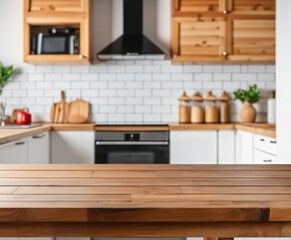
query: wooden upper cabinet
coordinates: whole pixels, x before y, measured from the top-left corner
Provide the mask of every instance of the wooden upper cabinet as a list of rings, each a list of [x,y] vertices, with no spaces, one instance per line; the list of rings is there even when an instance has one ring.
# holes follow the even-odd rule
[[[172,19],[172,53],[174,62],[196,62],[245,63],[275,63],[275,0],[173,0]]]
[[[233,13],[237,14],[252,15],[275,15],[275,0],[229,0],[230,2],[228,3],[229,7],[229,10]]]
[[[29,9],[29,11],[34,12],[42,11],[61,12],[80,12],[84,10],[83,7],[83,1],[81,0],[30,0]]]
[[[254,18],[254,19],[235,18],[229,21],[231,31],[229,33],[229,50],[227,58],[231,61],[247,61],[251,62],[262,61],[272,62],[275,61],[275,19]]]
[[[178,18],[173,20],[173,38],[177,40],[174,41],[173,48],[174,59],[178,61],[186,61],[190,60],[199,61],[221,61],[223,53],[226,51],[225,38],[225,22],[223,17],[192,17]]]
[[[25,62],[34,63],[90,63],[92,60],[92,43],[91,39],[92,35],[92,0],[24,0],[24,52],[23,57]],[[79,51],[73,54],[38,54],[33,51],[31,42],[33,37],[41,33],[45,35],[49,34],[49,29],[52,28],[68,28],[67,27],[76,29],[74,35],[78,36],[77,37],[76,45],[79,41]]]

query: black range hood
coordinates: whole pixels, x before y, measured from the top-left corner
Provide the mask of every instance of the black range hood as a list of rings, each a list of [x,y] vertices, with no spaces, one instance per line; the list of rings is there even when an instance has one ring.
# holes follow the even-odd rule
[[[97,54],[97,58],[101,60],[117,60],[140,59],[153,59],[160,60],[165,58],[166,54],[157,46],[152,42],[145,36],[143,34],[143,0],[123,0],[124,2],[123,10],[124,30],[124,34]]]

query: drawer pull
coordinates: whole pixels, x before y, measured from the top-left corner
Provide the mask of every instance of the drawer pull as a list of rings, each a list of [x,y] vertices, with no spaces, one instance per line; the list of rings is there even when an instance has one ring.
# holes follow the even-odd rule
[[[19,146],[20,145],[24,145],[26,143],[24,142],[18,142],[14,143],[14,145]]]
[[[31,138],[36,139],[40,139],[44,137],[45,137],[44,133],[43,135],[34,136]]]
[[[271,144],[276,144],[278,142],[276,141],[270,141]]]
[[[268,159],[270,160],[263,160],[264,163],[272,163],[272,160]]]
[[[260,139],[261,142],[265,142],[265,139]]]

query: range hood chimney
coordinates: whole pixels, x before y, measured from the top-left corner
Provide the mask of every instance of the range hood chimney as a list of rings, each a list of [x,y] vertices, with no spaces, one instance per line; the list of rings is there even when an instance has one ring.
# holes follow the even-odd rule
[[[124,34],[97,54],[97,58],[101,60],[142,60],[146,59],[163,60],[166,55],[161,49],[152,42],[145,36],[143,34],[143,0],[124,0],[123,12],[124,28]]]

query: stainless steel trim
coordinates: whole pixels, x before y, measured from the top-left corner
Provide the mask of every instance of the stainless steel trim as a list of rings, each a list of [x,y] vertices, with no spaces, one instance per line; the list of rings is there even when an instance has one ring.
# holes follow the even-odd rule
[[[124,145],[122,146],[131,145],[148,145],[146,146],[153,145],[161,145],[165,146],[170,144],[169,143],[168,141],[160,141],[152,142],[138,141],[134,142],[136,141],[96,141],[96,145],[98,146],[105,145],[103,146],[110,145]]]

